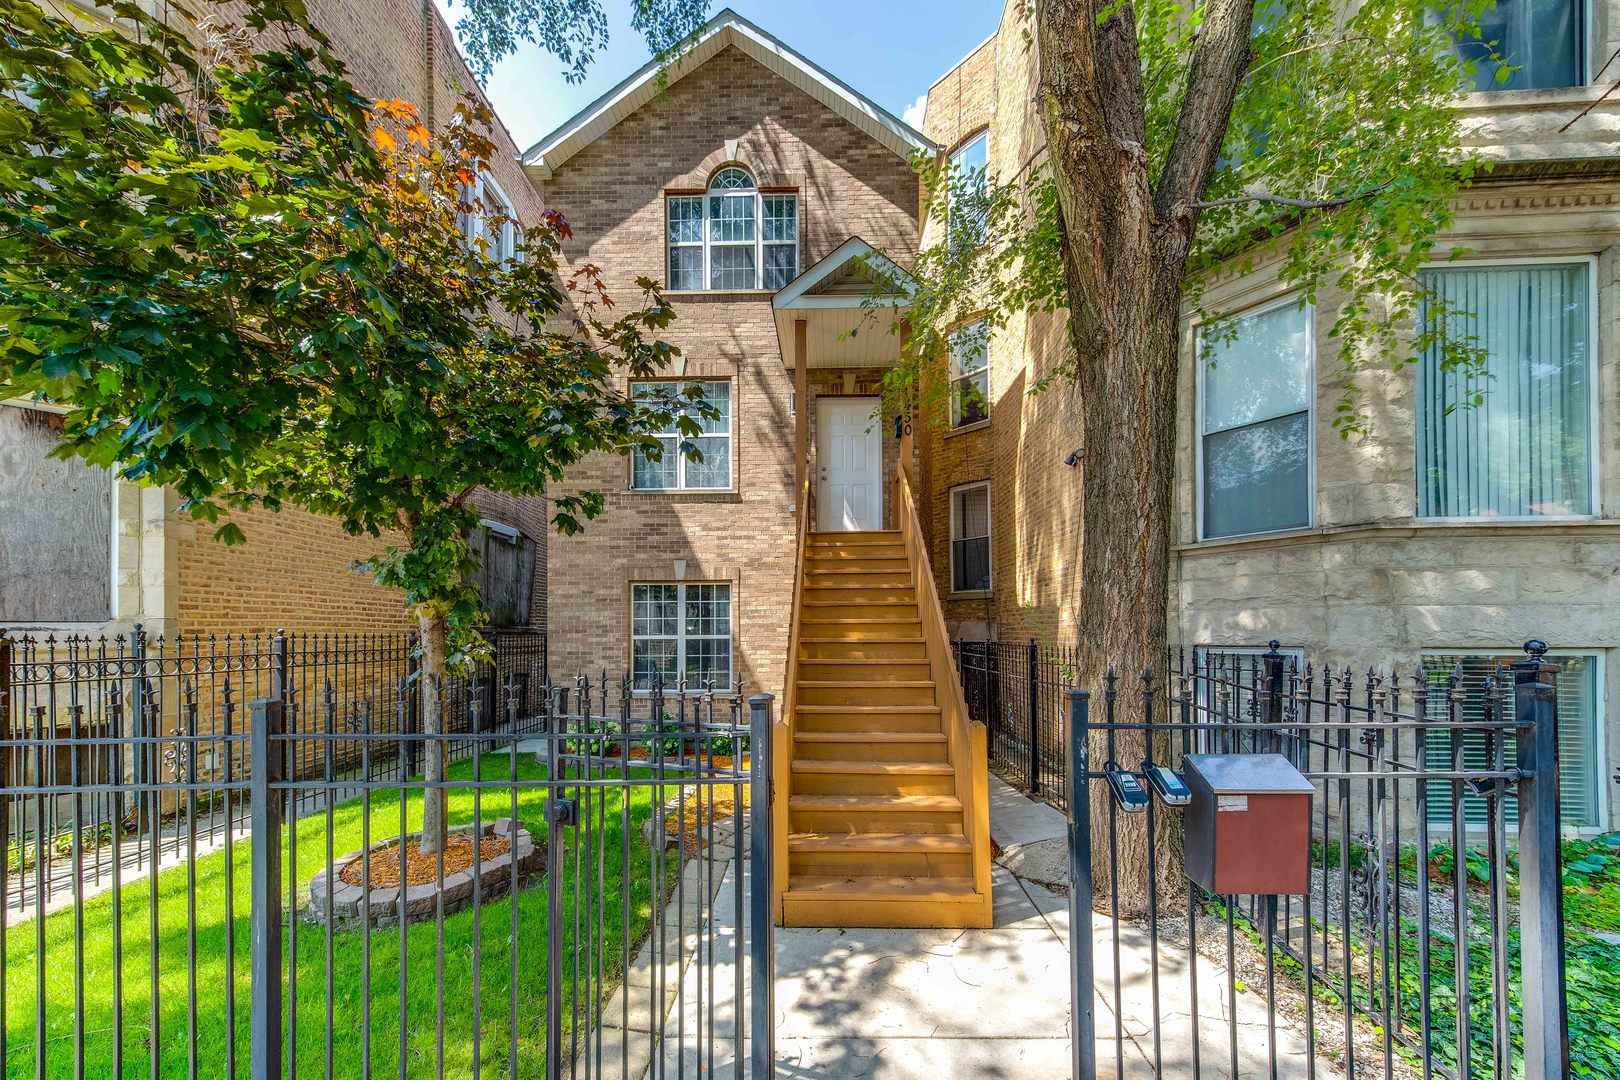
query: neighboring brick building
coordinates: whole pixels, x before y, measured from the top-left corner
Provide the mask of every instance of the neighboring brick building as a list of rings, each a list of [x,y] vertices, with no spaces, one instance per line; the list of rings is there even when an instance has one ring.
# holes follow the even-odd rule
[[[1493,389],[1483,410],[1448,410],[1457,390],[1429,358],[1413,366],[1360,373],[1356,387],[1368,434],[1342,439],[1332,426],[1338,344],[1328,333],[1344,297],[1325,289],[1311,312],[1278,281],[1276,256],[1236,260],[1203,283],[1206,310],[1245,319],[1214,370],[1198,363],[1198,327],[1190,316],[1182,345],[1177,507],[1169,618],[1174,642],[1191,648],[1258,649],[1274,638],[1296,654],[1339,666],[1485,670],[1530,637],[1545,638],[1563,655],[1560,689],[1566,822],[1588,829],[1620,824],[1608,779],[1620,751],[1620,696],[1606,689],[1620,673],[1620,358],[1620,159],[1614,153],[1620,110],[1597,71],[1620,44],[1620,2],[1560,0],[1570,8],[1559,32],[1503,44],[1524,66],[1503,89],[1469,94],[1461,100],[1464,137],[1497,167],[1458,198],[1456,221],[1435,256],[1466,246],[1467,260],[1434,268],[1436,286],[1476,309],[1480,337],[1492,353]],[[1077,609],[1080,475],[1063,460],[1082,441],[1075,392],[1065,383],[1029,395],[1069,354],[1061,319],[1020,316],[988,343],[988,419],[956,427],[924,426],[924,476],[934,517],[934,564],[955,634],[1072,646]],[[999,32],[934,85],[928,96],[924,132],[954,155],[984,138],[984,159],[1001,182],[1021,176],[1044,155],[1034,50],[1027,45],[1024,3],[1009,0]],[[989,485],[989,588],[952,592],[950,490],[973,482]],[[1279,356],[1292,362],[1293,397],[1247,411]],[[1512,35],[1521,0],[1497,0],[1498,24]],[[941,224],[929,221],[925,245]]]
[[[256,511],[238,516],[248,543],[230,549],[212,540],[213,527],[179,513],[173,493],[115,481],[107,472],[78,463],[40,460],[37,425],[6,421],[15,412],[43,415],[23,402],[0,403],[0,512],[17,527],[0,527],[0,626],[90,633],[125,632],[139,622],[150,633],[260,633],[282,626],[307,631],[395,629],[412,625],[400,594],[377,587],[352,565],[379,552],[381,542],[344,533],[336,521],[291,508],[275,513]],[[312,7],[313,20],[328,35],[361,92],[380,98],[400,98],[416,104],[430,125],[446,123],[462,97],[480,92],[432,0],[363,0]],[[523,580],[497,582],[503,597],[498,622],[544,629],[547,516],[545,500],[480,492],[475,501],[495,530],[475,538],[507,576],[521,572]],[[523,176],[512,137],[497,120],[492,133],[497,149],[489,180],[522,222],[538,221],[540,201]],[[34,590],[23,588],[29,549],[51,551],[51,564],[71,576],[107,583],[103,589],[76,589],[71,596],[44,581]]]
[[[604,492],[607,509],[579,536],[550,542],[552,673],[633,667],[644,678],[655,663],[715,681],[742,680],[749,690],[781,692],[794,572],[796,441],[817,442],[816,414],[843,403],[838,422],[858,428],[853,440],[871,454],[868,480],[886,492],[898,451],[888,425],[869,415],[878,405],[879,383],[899,344],[881,323],[841,337],[863,323],[858,258],[872,246],[906,262],[919,235],[919,192],[909,153],[932,145],[911,129],[732,12],[718,14],[661,90],[651,64],[525,154],[528,173],[547,204],[566,214],[575,232],[566,257],[602,267],[611,292],[628,293],[639,274],[666,281],[677,318],[667,335],[682,351],[668,382],[703,382],[727,416],[704,443],[705,463],[652,462],[602,454],[570,472],[567,487]],[[874,528],[890,516],[886,495],[866,508]]]

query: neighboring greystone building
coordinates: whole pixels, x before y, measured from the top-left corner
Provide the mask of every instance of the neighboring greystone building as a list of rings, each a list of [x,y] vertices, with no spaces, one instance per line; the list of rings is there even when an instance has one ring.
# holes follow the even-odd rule
[[[277,514],[259,510],[237,515],[248,543],[228,548],[212,539],[213,527],[180,513],[174,492],[118,481],[105,469],[44,457],[60,436],[60,421],[51,409],[27,401],[0,402],[0,627],[22,632],[127,633],[138,623],[150,634],[265,633],[279,627],[308,631],[403,629],[414,625],[399,593],[375,586],[354,564],[377,553],[378,541],[346,534],[337,521],[289,507]],[[462,97],[478,91],[447,26],[432,5],[413,0],[368,0],[362,3],[313,7],[312,12],[361,92],[415,103],[431,126],[447,122]],[[473,539],[486,564],[480,580],[496,625],[544,629],[546,500],[479,493],[476,503],[489,526]],[[521,174],[511,136],[497,121],[491,133],[497,148],[482,195],[504,201],[521,221],[537,221],[541,205]],[[86,13],[103,20],[106,11],[84,3]]]
[[[1261,252],[1205,281],[1204,309],[1240,321],[1212,367],[1198,361],[1201,325],[1191,317],[1182,342],[1176,537],[1170,618],[1174,640],[1188,648],[1261,650],[1275,638],[1289,655],[1340,665],[1486,673],[1530,638],[1546,638],[1563,664],[1559,684],[1565,824],[1595,830],[1618,822],[1614,776],[1620,745],[1620,525],[1620,106],[1596,75],[1620,44],[1620,4],[1610,0],[1498,0],[1486,31],[1520,67],[1506,83],[1461,99],[1465,141],[1496,166],[1458,199],[1456,220],[1424,276],[1437,293],[1475,312],[1474,332],[1489,352],[1490,389],[1482,408],[1453,409],[1464,389],[1428,355],[1412,366],[1359,373],[1354,388],[1367,433],[1342,439],[1335,429],[1337,342],[1328,335],[1342,299],[1330,288],[1309,308],[1277,281],[1278,260]],[[924,439],[923,458],[932,464],[935,565],[954,631],[963,637],[1073,644],[1080,478],[1062,459],[1080,442],[1073,390],[1060,385],[1032,397],[1026,392],[1068,355],[1059,319],[1037,315],[1017,318],[982,351],[964,347],[953,372],[988,387],[988,416],[960,412]],[[1024,4],[1012,0],[998,33],[930,88],[924,133],[963,162],[985,161],[999,181],[1014,179],[1044,160],[1033,51],[1025,45]]]

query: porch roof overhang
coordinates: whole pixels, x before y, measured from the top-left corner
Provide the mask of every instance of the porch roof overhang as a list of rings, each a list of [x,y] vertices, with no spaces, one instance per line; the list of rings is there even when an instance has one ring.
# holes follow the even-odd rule
[[[777,292],[772,301],[781,354],[788,369],[795,366],[795,322],[806,323],[806,361],[809,368],[888,367],[900,357],[899,321],[905,317],[917,286],[910,274],[858,237],[852,237]]]

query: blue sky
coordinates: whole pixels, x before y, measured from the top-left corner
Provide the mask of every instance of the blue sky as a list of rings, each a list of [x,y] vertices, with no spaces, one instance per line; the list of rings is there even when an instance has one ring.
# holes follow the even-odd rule
[[[732,0],[731,4],[714,3],[711,13],[727,5],[894,113],[904,115],[935,80],[994,31],[1003,5],[997,0],[805,0],[771,3],[764,0]],[[584,83],[571,85],[563,79],[563,64],[531,45],[500,64],[487,89],[499,114],[521,147],[525,149],[649,59],[646,43],[630,28],[628,0],[603,0],[610,19],[610,44],[598,53]],[[466,9],[454,0],[436,0],[453,25]],[[920,120],[920,108],[907,119]]]

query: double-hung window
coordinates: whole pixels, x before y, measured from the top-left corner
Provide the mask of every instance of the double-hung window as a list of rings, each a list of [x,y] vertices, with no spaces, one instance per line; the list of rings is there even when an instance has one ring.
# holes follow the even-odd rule
[[[988,345],[988,324],[980,320],[949,335],[951,386],[951,423],[954,428],[988,419],[989,414]]]
[[[632,451],[632,488],[638,490],[724,490],[731,486],[731,384],[725,380],[690,383],[664,381],[632,383],[632,396],[644,401],[662,401],[673,416],[688,415],[698,424],[700,434],[690,438],[679,431],[674,419],[666,429],[654,433],[660,448],[657,455],[639,447]],[[691,400],[690,391],[695,386],[712,412],[697,408]],[[681,450],[684,442],[695,447],[701,459],[690,457]]]
[[[673,290],[729,290],[780,289],[798,274],[798,223],[796,194],[761,193],[751,173],[731,165],[714,174],[706,194],[669,196],[667,202],[668,287]]]
[[[689,688],[697,688],[711,682],[716,689],[728,687],[732,679],[732,608],[731,585],[721,583],[640,583],[632,585],[632,675],[636,690],[649,690],[658,676],[671,685],[683,678]]]
[[[510,201],[494,179],[483,174],[462,190],[461,198],[468,211],[459,216],[460,227],[469,244],[481,245],[484,254],[493,261],[503,263],[521,257],[522,229],[515,218]]]
[[[1599,655],[1575,652],[1548,655],[1548,660],[1559,665],[1556,686],[1561,825],[1571,828],[1589,829],[1602,827],[1601,793],[1604,763],[1601,736],[1603,682]],[[1447,687],[1454,674],[1461,679],[1463,722],[1483,722],[1484,714],[1482,684],[1493,675],[1505,692],[1502,699],[1508,719],[1513,715],[1513,676],[1509,665],[1523,659],[1523,654],[1511,655],[1429,653],[1422,658],[1428,688],[1427,709],[1430,721],[1448,720]],[[1465,769],[1488,769],[1494,767],[1494,754],[1488,746],[1486,731],[1462,731],[1461,746]],[[1453,743],[1450,729],[1425,732],[1425,764],[1432,770],[1451,770],[1453,761]],[[1452,785],[1441,781],[1427,784],[1427,815],[1431,825],[1450,825],[1452,818]],[[1485,800],[1466,793],[1461,803],[1464,822],[1471,828],[1487,825]],[[1509,731],[1504,741],[1504,766],[1512,767],[1516,760],[1514,739]],[[1517,825],[1517,801],[1509,796],[1503,809],[1508,826]]]
[[[1587,0],[1498,0],[1478,14],[1477,34],[1456,41],[1458,55],[1475,63],[1472,89],[1478,91],[1563,88],[1583,85],[1586,81]]]
[[[1463,263],[1421,271],[1425,295],[1420,314],[1428,347],[1419,360],[1417,374],[1417,514],[1423,518],[1517,518],[1592,515],[1594,463],[1591,264],[1583,261],[1469,267]],[[1478,349],[1485,355],[1485,371],[1445,370],[1446,341]]]
[[[949,165],[951,177],[949,216],[949,236],[951,244],[975,247],[985,239],[987,209],[985,202],[988,190],[988,154],[987,131],[982,131],[965,142],[950,154]]]
[[[951,588],[953,592],[988,591],[991,585],[990,550],[990,496],[988,483],[976,483],[955,488],[950,492],[951,562]]]
[[[1212,538],[1306,527],[1311,523],[1312,479],[1312,313],[1310,307],[1291,300],[1202,329],[1198,353],[1202,392],[1200,419],[1201,537]]]

